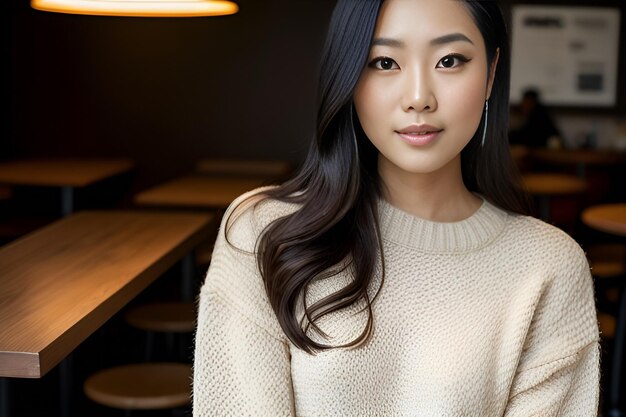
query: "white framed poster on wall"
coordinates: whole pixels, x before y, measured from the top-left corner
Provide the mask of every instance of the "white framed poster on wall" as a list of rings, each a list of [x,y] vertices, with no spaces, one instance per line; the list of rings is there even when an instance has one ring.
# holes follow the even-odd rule
[[[511,92],[511,102],[518,103],[525,89],[532,88],[539,91],[543,102],[548,105],[565,106],[586,106],[611,107],[616,104],[620,23],[620,10],[616,8],[595,7],[515,5],[512,7]]]

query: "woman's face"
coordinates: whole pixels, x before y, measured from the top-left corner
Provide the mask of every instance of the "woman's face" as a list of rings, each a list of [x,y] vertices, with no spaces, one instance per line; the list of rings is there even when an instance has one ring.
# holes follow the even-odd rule
[[[465,6],[459,0],[386,0],[381,7],[367,64],[361,74],[354,93],[354,103],[363,130],[379,152],[379,171],[384,181],[386,174],[397,173],[428,174],[456,164],[460,170],[460,153],[477,130],[491,86],[483,37]]]

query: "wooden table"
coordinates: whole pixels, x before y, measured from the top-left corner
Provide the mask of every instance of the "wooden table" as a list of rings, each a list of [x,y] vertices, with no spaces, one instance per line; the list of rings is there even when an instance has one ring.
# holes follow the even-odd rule
[[[0,248],[0,373],[0,377],[40,378],[63,360],[83,341],[158,277],[191,252],[211,229],[214,217],[210,214],[193,213],[88,211],[71,215]],[[0,378],[2,392],[6,393],[6,379]],[[61,367],[61,377],[68,377]]]
[[[27,159],[4,162],[0,162],[0,184],[10,185],[60,187],[62,191],[62,215],[67,215],[73,212],[74,208],[73,193],[75,188],[86,187],[95,183],[132,170],[134,166],[133,161],[126,159],[89,159],[64,158],[60,159]]]
[[[549,219],[550,199],[553,196],[561,196],[581,194],[586,190],[587,186],[586,181],[577,177],[572,175],[551,173],[527,173],[522,175],[522,183],[526,191],[530,194],[539,198],[540,207],[540,215],[545,220]]]
[[[572,175],[551,173],[530,173],[522,175],[523,185],[530,194],[537,195],[568,195],[581,193],[585,191],[586,187],[586,182]]]
[[[577,167],[577,175],[583,179],[586,175],[586,167],[590,165],[614,165],[622,163],[626,163],[626,152],[604,149],[538,149],[534,148],[529,150],[529,157],[535,160],[551,164],[560,165],[568,165]]]
[[[617,203],[613,204],[607,204],[592,206],[582,211],[582,220],[588,226],[603,232],[626,237],[626,203]]]
[[[13,377],[39,378],[44,375],[88,336],[159,276],[193,249],[201,240],[210,228],[213,216],[209,214],[185,213],[93,211],[74,214],[0,248],[0,320],[2,327],[0,334],[0,376]]]
[[[149,206],[181,208],[224,209],[237,197],[246,192],[262,186],[264,182],[260,179],[250,178],[233,178],[202,176],[198,175],[184,177],[172,180],[148,189],[137,194],[134,199],[135,204],[142,206]]]

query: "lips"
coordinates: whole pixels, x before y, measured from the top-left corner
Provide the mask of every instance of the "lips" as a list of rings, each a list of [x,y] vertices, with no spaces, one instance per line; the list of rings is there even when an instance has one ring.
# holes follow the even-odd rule
[[[444,129],[442,129],[429,125],[422,124],[424,125],[412,125],[396,131],[400,138],[402,140],[410,145],[417,146],[424,146],[429,144],[436,140],[440,132]]]
[[[419,135],[440,132],[442,129],[426,124],[420,125],[411,125],[404,128],[395,132],[402,134]]]

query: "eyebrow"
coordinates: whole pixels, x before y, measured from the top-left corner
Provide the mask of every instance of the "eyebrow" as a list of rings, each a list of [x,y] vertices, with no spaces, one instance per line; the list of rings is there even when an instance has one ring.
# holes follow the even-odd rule
[[[461,33],[453,33],[445,35],[432,39],[430,42],[431,45],[440,45],[460,41],[467,42],[473,45],[473,43],[468,37]]]
[[[473,45],[474,43],[466,36],[461,33],[450,33],[430,40],[429,45],[436,46],[460,41],[469,43]],[[377,38],[372,41],[372,46],[385,46],[401,48],[405,46],[404,42],[400,40],[392,38]]]
[[[388,38],[375,38],[372,42],[372,46],[387,46],[400,48],[404,47],[405,43],[402,41],[396,39]]]

